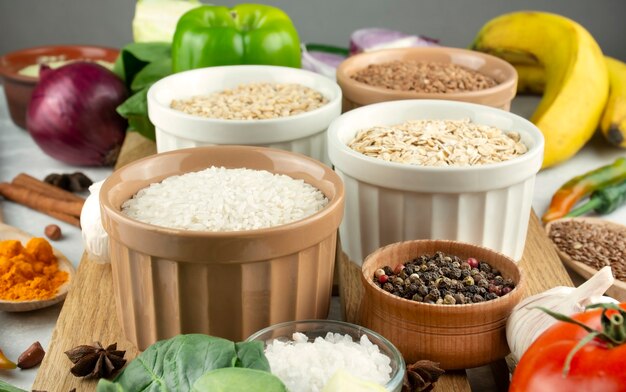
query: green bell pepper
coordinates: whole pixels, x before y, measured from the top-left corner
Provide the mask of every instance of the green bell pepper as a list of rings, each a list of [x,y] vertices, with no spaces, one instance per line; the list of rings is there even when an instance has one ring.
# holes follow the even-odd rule
[[[241,4],[232,8],[206,5],[190,10],[179,19],[173,39],[172,49],[173,73],[191,69],[223,65],[256,64],[280,65],[300,68],[301,64],[300,43],[297,32],[287,14],[275,7],[257,4]]]

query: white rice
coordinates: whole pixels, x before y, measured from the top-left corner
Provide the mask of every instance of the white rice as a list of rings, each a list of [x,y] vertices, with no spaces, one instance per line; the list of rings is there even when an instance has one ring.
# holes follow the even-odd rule
[[[154,183],[140,191],[122,205],[122,212],[132,218],[143,222],[165,227],[198,231],[234,231],[260,229],[281,225],[300,220],[317,212],[329,203],[321,191],[302,180],[297,180],[285,175],[275,174],[262,170],[240,169],[229,169],[222,167],[211,167],[204,170],[166,178],[161,183]]]
[[[378,346],[370,342],[366,335],[362,335],[359,341],[355,342],[350,335],[330,332],[324,337],[318,337],[311,341],[303,333],[294,333],[292,337],[293,341],[282,341],[275,339],[265,348],[265,354],[269,362],[272,374],[280,378],[290,392],[320,392],[335,372],[341,369],[360,379],[384,385],[390,380],[390,375],[392,371],[390,358],[379,350]]]

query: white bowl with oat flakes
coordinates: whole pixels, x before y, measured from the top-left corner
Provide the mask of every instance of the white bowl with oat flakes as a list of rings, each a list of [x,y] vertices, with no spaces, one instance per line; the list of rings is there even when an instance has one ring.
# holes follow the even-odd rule
[[[340,228],[342,248],[352,262],[360,265],[365,257],[376,249],[391,243],[415,239],[444,239],[468,242],[494,249],[516,260],[521,258],[525,243],[535,178],[543,159],[544,139],[538,128],[524,118],[502,110],[469,103],[439,100],[402,100],[369,105],[343,114],[330,125],[328,133],[330,159],[346,187],[346,213]]]
[[[341,90],[335,82],[323,76],[304,70],[285,67],[257,65],[237,65],[205,68],[187,71],[171,75],[156,82],[148,92],[148,109],[149,117],[156,129],[157,152],[162,152],[198,146],[230,144],[272,147],[304,154],[328,164],[326,141],[326,131],[329,125],[341,113]]]

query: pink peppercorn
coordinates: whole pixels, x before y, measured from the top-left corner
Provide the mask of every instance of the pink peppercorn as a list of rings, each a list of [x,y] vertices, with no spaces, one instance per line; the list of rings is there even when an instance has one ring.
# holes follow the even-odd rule
[[[467,259],[467,263],[469,264],[471,268],[477,268],[479,267],[479,263],[477,259],[472,257],[471,257]]]

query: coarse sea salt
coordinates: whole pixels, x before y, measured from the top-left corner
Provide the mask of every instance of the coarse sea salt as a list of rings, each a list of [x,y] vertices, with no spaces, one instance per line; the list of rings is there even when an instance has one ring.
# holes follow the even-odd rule
[[[198,231],[236,231],[266,228],[285,224],[299,220],[316,213],[328,204],[328,200],[321,191],[302,180],[292,178],[286,175],[274,174],[264,170],[240,169],[229,169],[222,167],[211,167],[204,170],[169,177],[158,183],[154,183],[139,191],[122,205],[122,212],[130,217],[143,222],[165,227]]]
[[[311,342],[304,333],[294,333],[291,341],[283,341],[276,339],[267,345],[265,354],[270,364],[272,373],[281,379],[290,392],[320,392],[335,372],[342,369],[356,377],[364,380],[384,385],[390,380],[390,375],[392,371],[390,358],[380,351],[379,347],[371,342],[366,335],[362,335],[357,343],[350,335],[328,332],[325,337],[317,337]]]

